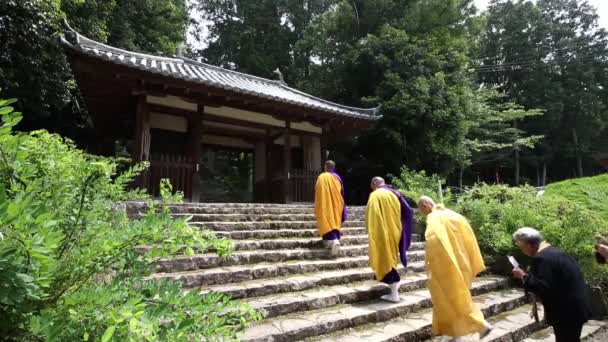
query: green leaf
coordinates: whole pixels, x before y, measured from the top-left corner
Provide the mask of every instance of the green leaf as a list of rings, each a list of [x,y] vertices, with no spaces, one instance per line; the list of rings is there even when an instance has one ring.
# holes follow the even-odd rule
[[[14,110],[14,108],[9,106],[5,107],[0,107],[0,115],[5,115],[13,112]]]
[[[86,332],[83,334],[83,341],[88,341],[89,339],[89,334],[90,333]]]
[[[116,326],[111,326],[107,328],[102,337],[101,342],[108,342],[112,337],[116,329]]]

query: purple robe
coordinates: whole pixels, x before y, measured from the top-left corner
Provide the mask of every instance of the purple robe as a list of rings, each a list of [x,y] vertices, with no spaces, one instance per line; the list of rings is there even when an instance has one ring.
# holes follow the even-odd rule
[[[401,238],[399,244],[399,249],[400,259],[404,267],[408,266],[407,265],[407,251],[409,248],[411,243],[412,227],[413,209],[409,205],[401,192],[385,184],[380,187],[380,188],[388,190],[392,192],[398,199],[400,203],[401,220],[402,228],[402,233]]]

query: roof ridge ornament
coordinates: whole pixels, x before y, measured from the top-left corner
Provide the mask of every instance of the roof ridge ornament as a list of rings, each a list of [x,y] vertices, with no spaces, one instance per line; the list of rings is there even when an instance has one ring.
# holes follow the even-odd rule
[[[278,67],[272,72],[278,77],[278,83],[280,83],[287,86],[287,84],[284,80],[283,75]]]
[[[66,18],[63,18],[61,22],[65,30],[64,35],[65,39],[70,43],[76,45],[80,44],[80,37],[79,33],[72,28],[69,24]]]

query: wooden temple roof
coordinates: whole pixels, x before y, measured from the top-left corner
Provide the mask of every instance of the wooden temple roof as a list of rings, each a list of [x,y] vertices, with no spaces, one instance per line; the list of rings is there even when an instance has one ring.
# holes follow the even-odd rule
[[[380,107],[366,109],[346,106],[315,97],[288,86],[283,81],[271,80],[242,73],[180,57],[165,57],[128,51],[110,46],[87,38],[70,28],[66,23],[66,31],[61,43],[78,53],[97,59],[110,62],[120,66],[174,79],[202,85],[211,88],[251,96],[305,109],[330,114],[338,118],[347,118],[359,121],[374,121],[380,118]]]

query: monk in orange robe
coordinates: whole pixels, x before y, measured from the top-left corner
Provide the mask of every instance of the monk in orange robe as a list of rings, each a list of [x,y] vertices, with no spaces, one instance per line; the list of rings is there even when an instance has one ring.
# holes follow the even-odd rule
[[[492,328],[477,305],[473,302],[470,290],[474,278],[486,268],[474,233],[465,217],[446,208],[441,204],[436,204],[430,197],[422,196],[418,203],[419,210],[426,216],[425,249],[426,266],[428,275],[428,285],[433,306],[432,332],[437,336],[450,336],[452,342],[461,342],[463,336],[478,332],[481,339],[489,334]]]
[[[321,173],[317,179],[315,187],[315,215],[319,232],[323,240],[326,241],[326,245],[331,251],[332,255],[336,255],[339,253],[340,239],[340,231],[342,223],[346,220],[347,216],[346,206],[344,196],[344,188],[343,183],[340,177],[335,171],[335,162],[328,160],[325,164],[325,172]]]

